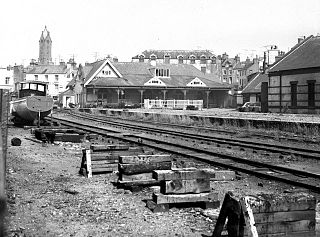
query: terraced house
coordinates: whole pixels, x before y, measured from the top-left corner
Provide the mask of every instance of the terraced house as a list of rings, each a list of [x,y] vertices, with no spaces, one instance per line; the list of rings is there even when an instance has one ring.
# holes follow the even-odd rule
[[[271,66],[267,72],[269,77],[268,86],[268,108],[270,112],[291,113],[320,113],[320,36],[310,36],[299,43],[295,46],[278,61]]]
[[[156,63],[169,64],[191,64],[199,70],[206,74],[215,74],[217,70],[216,57],[211,50],[146,50],[141,53],[133,57],[132,58],[132,62],[148,62],[155,61]]]
[[[142,62],[138,63],[134,62],[112,62],[107,59],[106,59],[82,66],[80,65],[76,76],[68,85],[74,94],[76,104],[82,107],[87,106],[115,106],[121,103],[129,105],[143,106],[144,99],[163,100],[203,100],[204,107],[222,107],[226,106],[228,96],[229,86],[213,80],[191,65],[185,64],[172,64],[148,63]]]

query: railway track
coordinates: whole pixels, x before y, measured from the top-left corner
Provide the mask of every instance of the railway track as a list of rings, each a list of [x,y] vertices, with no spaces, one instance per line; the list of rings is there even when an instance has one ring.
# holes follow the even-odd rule
[[[141,140],[143,145],[163,151],[203,162],[216,166],[230,169],[270,180],[280,181],[288,184],[305,188],[318,193],[320,192],[320,174],[302,170],[290,168],[282,165],[275,165],[270,162],[261,162],[247,159],[234,155],[198,147],[194,147],[184,141],[172,138],[169,139],[162,136],[143,133],[130,133],[116,128],[92,125],[92,122],[80,121],[73,121],[69,119],[63,119],[54,117],[54,121],[64,125],[83,130],[92,133],[96,133],[103,136],[113,137],[126,142],[141,144]]]
[[[154,127],[149,127],[141,125],[134,124],[134,125],[123,122],[116,122],[90,115],[72,114],[72,116],[83,119],[89,119],[96,122],[101,122],[106,124],[123,128],[144,131],[148,133],[155,133],[166,134],[172,136],[180,137],[182,136],[186,139],[194,139],[198,141],[220,144],[228,146],[235,146],[240,147],[243,149],[250,149],[283,154],[293,154],[293,155],[311,159],[320,160],[320,151],[307,148],[289,146],[277,144],[269,144],[264,142],[252,141],[244,139],[234,138],[228,138],[219,136],[207,135],[203,134],[197,135],[191,132],[176,131],[172,129],[164,128],[159,129]]]

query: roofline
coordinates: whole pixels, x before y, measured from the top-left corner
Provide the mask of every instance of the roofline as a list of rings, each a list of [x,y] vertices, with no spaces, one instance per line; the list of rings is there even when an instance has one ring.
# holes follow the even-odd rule
[[[180,88],[187,89],[194,89],[211,90],[229,90],[232,88],[230,87],[195,87],[177,87],[159,86],[124,86],[100,86],[90,85],[87,87],[94,88],[149,88],[170,89],[182,89]]]
[[[244,90],[248,87],[249,87],[250,83],[251,85],[253,81],[261,74],[263,73],[259,73],[245,86],[242,90],[242,94]]]
[[[122,77],[122,75],[121,74],[110,61],[109,59],[106,59],[104,63],[95,71],[92,75],[84,84],[85,87],[89,84],[100,71],[100,70],[108,64],[110,65],[110,66],[121,79]]]
[[[313,38],[313,35],[311,35],[308,37],[299,44],[298,44],[291,48],[292,49],[288,52],[282,57],[277,61],[272,64],[268,70],[267,68],[268,74],[272,69],[273,68],[281,62],[291,54],[307,42],[312,38]]]

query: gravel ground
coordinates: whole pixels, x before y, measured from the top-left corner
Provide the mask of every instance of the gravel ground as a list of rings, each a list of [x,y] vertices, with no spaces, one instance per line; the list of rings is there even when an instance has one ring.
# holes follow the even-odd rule
[[[148,188],[136,193],[121,189],[117,189],[111,182],[117,180],[117,173],[95,175],[91,180],[78,175],[81,157],[81,149],[88,146],[88,143],[77,144],[67,143],[59,143],[43,145],[28,139],[33,137],[29,130],[18,128],[9,128],[8,142],[14,137],[19,137],[22,141],[21,147],[8,145],[7,175],[8,214],[6,219],[8,236],[192,236],[211,235],[220,209],[210,209],[204,210],[197,208],[188,208],[182,209],[172,208],[169,212],[159,213],[153,213],[147,208],[144,200],[150,199],[153,190]],[[282,192],[287,189],[295,192],[296,188],[240,174],[237,181],[211,182],[212,192],[218,192],[221,201],[227,191],[232,191],[237,194],[243,195],[248,194]],[[319,230],[319,211],[317,227]]]

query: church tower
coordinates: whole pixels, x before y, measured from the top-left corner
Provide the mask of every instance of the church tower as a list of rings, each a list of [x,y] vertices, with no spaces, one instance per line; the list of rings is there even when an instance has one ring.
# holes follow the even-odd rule
[[[45,29],[42,32],[39,42],[39,58],[38,60],[40,65],[45,65],[52,64],[52,58],[51,54],[52,42],[49,31],[47,29],[45,25]]]

